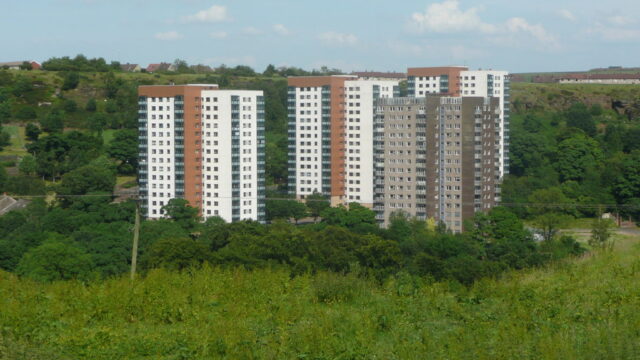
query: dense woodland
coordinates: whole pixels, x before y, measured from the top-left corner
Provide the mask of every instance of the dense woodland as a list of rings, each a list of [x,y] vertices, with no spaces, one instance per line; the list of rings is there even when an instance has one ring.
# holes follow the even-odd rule
[[[53,58],[43,63],[43,71],[0,71],[0,123],[23,126],[27,150],[14,156],[9,152],[0,152],[0,191],[16,196],[32,196],[29,207],[0,217],[0,269],[45,281],[76,278],[88,280],[118,276],[129,269],[134,208],[134,201],[114,202],[113,191],[120,179],[134,179],[137,166],[137,86],[146,84],[187,83],[218,83],[224,88],[262,89],[266,96],[267,168],[268,184],[272,184],[267,203],[268,225],[249,222],[228,225],[216,217],[201,223],[193,209],[176,199],[167,210],[172,219],[143,222],[141,230],[141,264],[143,272],[156,267],[183,269],[204,263],[251,268],[284,267],[293,275],[326,270],[345,273],[357,270],[380,280],[400,271],[441,280],[451,279],[467,285],[484,276],[496,276],[506,270],[538,266],[555,259],[581,254],[586,249],[569,236],[560,236],[557,231],[575,217],[593,217],[608,210],[636,220],[640,217],[640,118],[580,97],[565,90],[553,92],[553,87],[535,89],[539,97],[533,100],[517,93],[532,94],[526,88],[514,90],[510,147],[511,172],[503,186],[504,206],[470,220],[465,234],[452,234],[433,222],[415,221],[398,212],[388,229],[378,229],[372,212],[355,204],[347,208],[329,208],[327,200],[318,194],[305,205],[286,197],[283,186],[286,182],[286,75],[332,74],[340,71],[326,68],[308,73],[300,69],[268,67],[261,75],[247,66],[221,67],[204,74],[176,59],[177,73],[131,74],[119,72],[119,64],[78,56],[74,58]],[[0,147],[11,148],[8,132],[2,132]],[[630,87],[622,96],[636,96],[637,91]],[[311,217],[314,223],[297,225],[299,220]],[[563,97],[564,103],[558,107],[556,97]],[[527,229],[533,226],[539,235]]]

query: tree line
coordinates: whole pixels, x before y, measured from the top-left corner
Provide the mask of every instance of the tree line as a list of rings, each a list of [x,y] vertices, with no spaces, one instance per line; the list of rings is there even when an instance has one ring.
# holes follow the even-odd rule
[[[182,270],[208,263],[218,267],[239,266],[249,269],[272,267],[288,269],[292,276],[320,271],[345,273],[356,272],[381,281],[401,271],[418,276],[470,284],[481,277],[494,277],[506,270],[540,266],[550,261],[582,253],[585,249],[568,235],[538,243],[513,212],[498,207],[487,214],[480,214],[468,223],[468,232],[455,234],[432,222],[411,219],[402,213],[393,214],[388,229],[382,229],[377,225],[374,212],[354,203],[347,207],[322,209],[320,222],[299,226],[281,220],[266,225],[251,221],[228,223],[216,216],[200,222],[197,209],[190,207],[184,199],[173,199],[164,208],[170,218],[143,221],[140,230],[140,267],[143,272],[155,268]],[[62,197],[52,202],[41,198],[33,200],[25,209],[8,213],[0,218],[0,268],[27,277],[42,281],[77,279],[88,281],[122,275],[129,270],[135,206],[134,202],[113,203],[108,193],[99,191],[102,185],[95,183],[86,197]],[[74,182],[63,182],[65,186],[74,186]]]

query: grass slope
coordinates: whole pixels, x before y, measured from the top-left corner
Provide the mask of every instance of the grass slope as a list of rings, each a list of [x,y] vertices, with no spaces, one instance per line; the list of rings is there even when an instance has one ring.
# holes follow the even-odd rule
[[[324,274],[291,278],[286,272],[277,270],[256,271],[205,269],[181,273],[155,271],[132,283],[126,277],[85,286],[75,282],[39,284],[17,278],[7,273],[0,273],[0,358],[60,359],[139,359],[226,358],[230,359],[279,358],[322,359],[616,359],[631,358],[640,352],[640,248],[637,239],[619,242],[617,251],[526,272],[514,272],[499,280],[484,280],[469,289],[438,283],[423,283],[401,276],[380,286],[356,278]]]
[[[26,142],[25,133],[25,127],[17,125],[5,125],[1,128],[10,135],[10,145],[5,148],[0,154],[1,155],[14,155],[23,156],[28,154],[25,147]]]
[[[620,101],[628,103],[635,103],[640,97],[640,87],[636,85],[612,85],[590,84],[545,84],[513,83],[511,93],[512,111],[517,112],[524,112],[529,110],[548,111],[562,111],[567,109],[571,105],[576,102],[582,102],[588,105],[600,105],[605,109],[611,109],[612,101]]]

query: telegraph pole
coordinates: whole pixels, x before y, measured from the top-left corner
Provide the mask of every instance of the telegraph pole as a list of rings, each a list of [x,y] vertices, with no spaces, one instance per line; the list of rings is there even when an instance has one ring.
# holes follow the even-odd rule
[[[132,253],[131,262],[131,280],[134,280],[136,271],[137,259],[138,248],[139,236],[140,223],[139,206],[139,202],[136,200],[135,219],[133,239]]]

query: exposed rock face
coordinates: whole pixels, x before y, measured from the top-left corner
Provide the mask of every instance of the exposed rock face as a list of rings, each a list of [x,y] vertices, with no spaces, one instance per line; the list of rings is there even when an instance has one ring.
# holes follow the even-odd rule
[[[588,85],[538,84],[520,84],[512,84],[512,110],[515,114],[530,111],[564,111],[577,102],[582,102],[588,106],[599,105],[606,110],[612,109],[621,115],[625,115],[630,121],[640,121],[640,86],[626,85],[622,86],[614,85]]]

